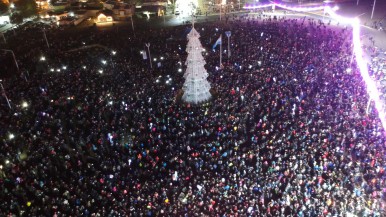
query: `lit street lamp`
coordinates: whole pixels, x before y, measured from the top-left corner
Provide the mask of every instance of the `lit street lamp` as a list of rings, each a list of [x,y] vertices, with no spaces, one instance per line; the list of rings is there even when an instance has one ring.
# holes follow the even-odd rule
[[[231,54],[230,47],[230,43],[231,31],[226,31],[225,33],[228,39],[228,58],[230,58]]]
[[[113,60],[113,56],[114,56],[118,53],[114,50],[112,51],[111,52],[110,61],[113,68],[115,67],[114,61]]]
[[[15,7],[14,3],[11,3],[9,7],[11,16],[12,16],[15,9]],[[12,23],[11,28],[13,31],[14,35],[16,35],[16,32],[15,31],[13,22],[12,21],[11,25]]]
[[[150,47],[150,43],[145,43],[146,46],[148,50],[149,55],[149,59],[151,70],[152,68],[152,66],[151,55],[149,47]]]

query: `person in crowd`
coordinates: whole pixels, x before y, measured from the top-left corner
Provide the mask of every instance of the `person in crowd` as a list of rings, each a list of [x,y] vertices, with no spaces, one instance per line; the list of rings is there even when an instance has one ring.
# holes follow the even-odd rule
[[[351,30],[328,26],[314,20],[239,16],[233,16],[228,23],[199,23],[195,25],[201,36],[200,40],[207,51],[203,52],[213,91],[213,100],[199,105],[186,104],[178,100],[177,93],[182,88],[185,53],[187,26],[152,29],[136,29],[135,35],[123,28],[100,31],[96,28],[79,31],[52,28],[46,31],[50,46],[48,49],[38,32],[30,28],[17,30],[17,34],[8,40],[18,59],[21,71],[28,75],[28,82],[20,78],[3,81],[7,96],[11,99],[12,109],[2,105],[0,109],[0,164],[0,216],[289,216],[344,216],[349,213],[361,216],[384,216],[386,198],[385,167],[385,135],[375,109],[366,112],[368,98],[365,85],[355,64],[351,59]],[[221,33],[231,29],[231,57],[224,51],[222,67],[218,64],[219,51],[210,49]],[[139,52],[148,50],[143,43],[150,43],[152,68]],[[170,77],[173,82],[165,83]]]

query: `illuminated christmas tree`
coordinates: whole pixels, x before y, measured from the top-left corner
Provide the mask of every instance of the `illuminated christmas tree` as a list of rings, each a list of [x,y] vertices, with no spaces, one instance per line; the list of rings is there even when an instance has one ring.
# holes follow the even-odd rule
[[[211,88],[209,82],[207,81],[208,73],[204,67],[205,61],[202,55],[203,48],[199,39],[200,35],[193,26],[192,30],[190,32],[187,37],[188,37],[187,51],[188,55],[186,62],[187,68],[185,74],[184,73],[185,82],[183,86],[184,93],[182,97],[183,101],[196,104],[207,101],[211,98],[210,89]]]

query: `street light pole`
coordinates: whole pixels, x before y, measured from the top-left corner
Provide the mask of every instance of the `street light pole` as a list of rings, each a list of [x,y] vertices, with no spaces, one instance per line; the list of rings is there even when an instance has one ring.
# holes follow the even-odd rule
[[[222,3],[220,3],[220,22],[222,19]]]
[[[17,72],[20,72],[18,64],[14,53],[12,50],[2,49],[0,49],[6,52],[11,52],[13,57],[14,62],[17,69]],[[27,78],[23,72],[24,78],[27,82],[28,82]]]
[[[371,18],[372,20],[373,18],[375,8],[376,0],[374,0],[372,11]]]
[[[14,3],[12,3],[10,5],[10,9],[11,15],[12,17],[15,7]],[[16,32],[15,31],[13,21],[11,27],[12,29],[15,36],[16,34]]]
[[[226,31],[225,33],[228,39],[228,58],[230,58],[231,54],[230,47],[230,43],[231,31]]]
[[[222,64],[222,36],[219,37],[221,37],[220,46],[220,63],[219,67],[221,68]]]
[[[135,36],[135,33],[133,21],[132,15],[130,17],[131,19],[131,21],[132,29]]]
[[[149,55],[149,59],[151,70],[152,68],[152,62],[151,55],[149,47],[150,47],[150,43],[145,43],[146,46],[148,50]]]
[[[326,13],[326,9],[324,9],[323,16],[323,24],[325,21]]]
[[[46,34],[44,29],[43,28],[43,33],[47,47],[49,48],[49,45]]]
[[[19,72],[19,68],[15,55],[13,51],[11,50],[12,55],[16,66],[18,72]]]
[[[366,115],[368,115],[370,111],[371,102],[372,98],[370,97],[368,101],[366,111]]]
[[[2,36],[5,44],[6,42],[7,44],[6,39],[4,33],[1,33]]]
[[[175,0],[173,0],[172,7],[172,11],[173,9],[172,13],[175,14]]]
[[[0,81],[0,85],[2,90],[2,94],[5,98],[10,109],[12,109],[11,105],[10,104],[9,100],[6,94],[3,86],[1,82],[1,79]]]
[[[357,0],[357,7],[359,4],[359,0]]]
[[[14,62],[16,66],[18,73],[19,71],[19,67],[17,62],[16,59],[14,52],[12,50],[2,49],[0,49],[6,52],[11,52],[14,60]]]

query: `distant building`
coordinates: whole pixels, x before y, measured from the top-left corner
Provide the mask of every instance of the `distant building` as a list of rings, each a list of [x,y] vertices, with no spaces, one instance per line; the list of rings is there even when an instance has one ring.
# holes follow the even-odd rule
[[[105,9],[112,10],[113,10],[114,6],[120,2],[114,1],[109,0],[105,2],[102,2]]]
[[[142,5],[162,5],[166,6],[168,2],[167,0],[143,0],[142,3]],[[177,1],[179,0],[174,0]]]
[[[115,5],[112,10],[113,12],[113,16],[114,20],[126,20],[133,16],[135,12],[135,7],[136,6],[127,4],[121,3]]]
[[[9,1],[7,0],[0,0],[0,2],[1,2],[8,5],[9,3]]]
[[[1,16],[0,14],[0,25],[10,24],[8,23],[10,23],[10,19],[9,15],[7,15]]]
[[[70,25],[77,25],[87,19],[91,17],[95,17],[97,15],[98,11],[99,10],[77,10],[79,11],[71,12],[67,12],[59,14],[53,15],[57,21],[57,23],[59,26]]]
[[[41,10],[46,10],[50,8],[49,2],[46,0],[36,0],[37,8]]]
[[[141,12],[145,14],[156,14],[159,16],[165,15],[168,2],[163,0],[143,0],[142,4],[136,6],[136,12]]]
[[[98,23],[102,23],[111,22],[113,21],[113,15],[112,11],[108,10],[104,10],[100,12],[97,15],[97,17],[95,21]]]
[[[126,20],[135,14],[135,6],[133,5],[127,4],[125,3],[112,0],[109,0],[105,2],[104,1],[103,5],[105,9],[112,11],[112,16],[114,20]]]

